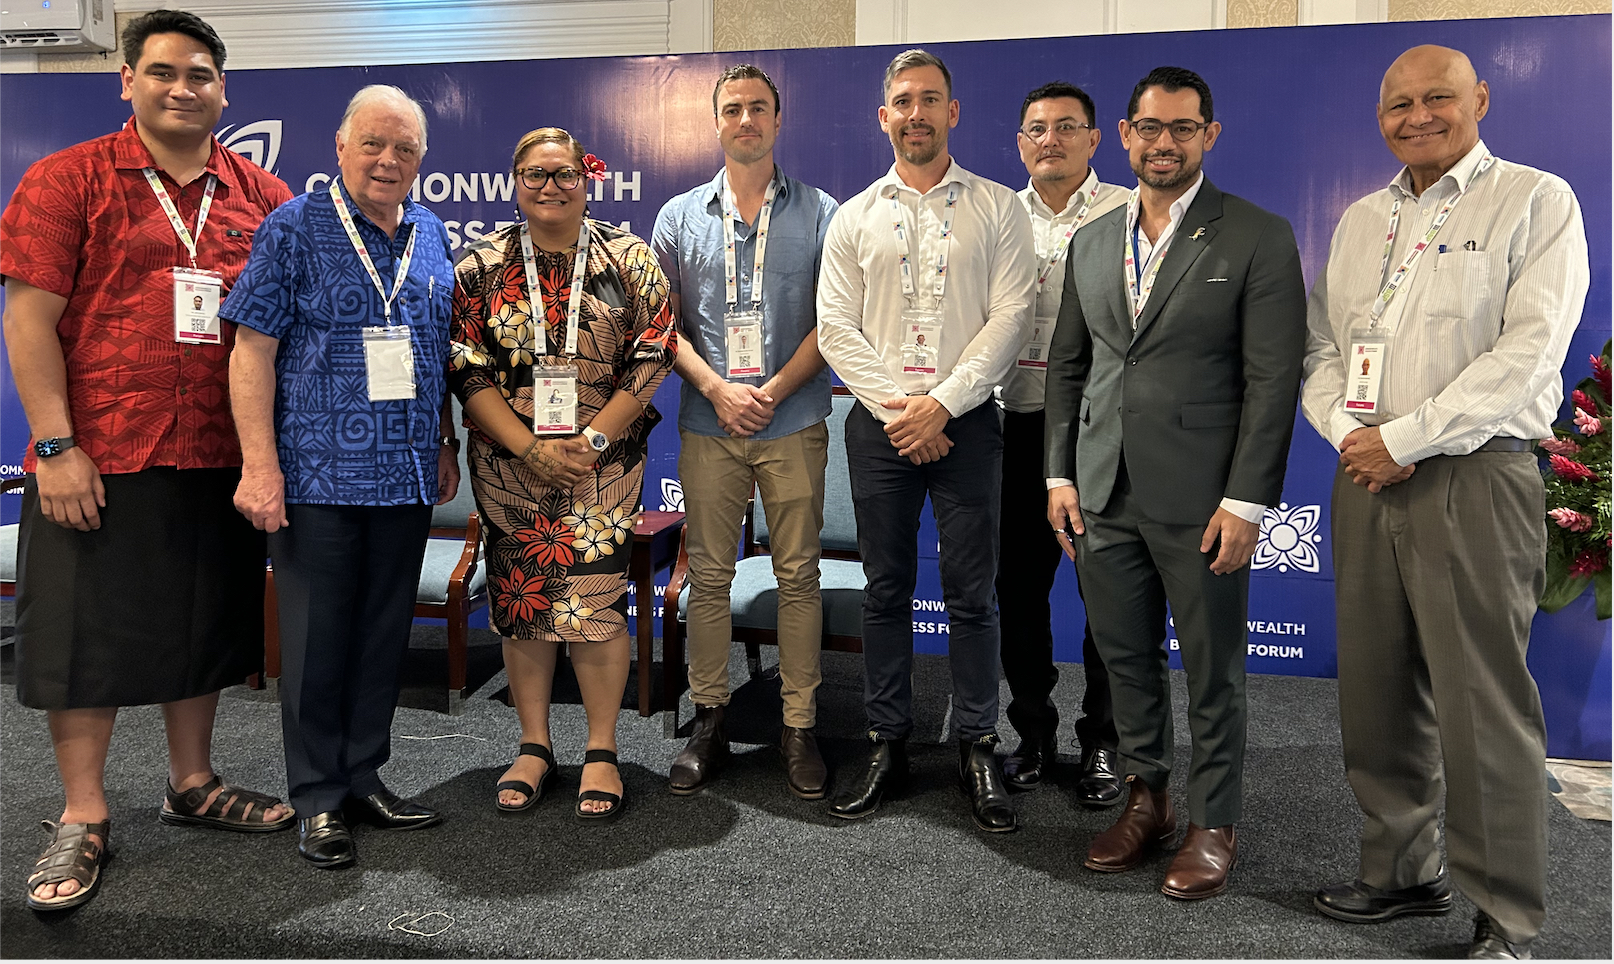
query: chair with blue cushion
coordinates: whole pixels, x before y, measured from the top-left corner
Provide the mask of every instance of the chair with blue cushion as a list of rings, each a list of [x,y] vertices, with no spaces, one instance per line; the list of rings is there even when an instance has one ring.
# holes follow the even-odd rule
[[[862,652],[861,612],[866,582],[858,549],[856,521],[850,488],[844,434],[845,419],[856,401],[844,387],[835,387],[828,424],[829,437],[825,487],[824,524],[821,534],[820,588],[823,608],[823,649],[844,652]],[[730,593],[734,640],[745,644],[752,677],[760,674],[760,645],[778,645],[777,609],[778,591],[768,551],[769,537],[765,507],[754,497],[748,506],[743,532],[742,547]],[[681,544],[679,558],[664,595],[664,613],[676,613],[676,619],[664,619],[664,657],[668,684],[664,705],[677,706],[676,696],[688,682],[682,674],[689,594],[687,548]]]

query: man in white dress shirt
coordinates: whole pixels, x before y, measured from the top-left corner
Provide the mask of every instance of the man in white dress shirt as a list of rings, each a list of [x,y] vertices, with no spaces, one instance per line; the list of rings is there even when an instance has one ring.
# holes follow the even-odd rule
[[[1040,785],[1056,761],[1059,713],[1050,697],[1059,677],[1053,656],[1050,596],[1063,552],[1045,522],[1046,491],[1043,468],[1044,394],[1049,347],[1059,311],[1069,243],[1078,230],[1127,201],[1127,189],[1102,182],[1088,164],[1102,139],[1093,103],[1086,92],[1066,82],[1052,82],[1034,89],[1024,98],[1016,142],[1030,182],[1019,194],[1031,217],[1035,246],[1036,296],[1031,333],[997,395],[1003,414],[1004,443],[997,592],[1001,625],[1003,673],[1012,693],[1007,715],[1022,742],[1003,764],[1010,790],[1028,790]],[[1081,749],[1081,774],[1075,788],[1078,801],[1092,809],[1113,805],[1122,795],[1116,756],[1117,741],[1108,677],[1090,629],[1084,626],[1082,656],[1085,681],[1081,719],[1074,725]]]
[[[1358,879],[1318,891],[1315,906],[1329,916],[1358,923],[1449,911],[1452,896],[1439,845],[1442,809],[1451,881],[1479,907],[1470,958],[1525,958],[1545,916],[1546,831],[1545,730],[1539,696],[1526,664],[1530,625],[1545,578],[1545,496],[1531,440],[1547,437],[1562,396],[1560,371],[1589,286],[1588,254],[1579,203],[1563,178],[1494,157],[1480,139],[1478,125],[1489,109],[1489,91],[1464,53],[1426,45],[1401,54],[1383,78],[1378,109],[1381,134],[1404,167],[1389,186],[1352,204],[1335,231],[1326,273],[1311,292],[1303,410],[1310,423],[1341,452],[1332,509],[1337,602],[1339,693],[1346,772],[1364,814]]]
[[[947,153],[947,135],[960,118],[948,71],[938,58],[917,48],[898,55],[886,68],[879,119],[895,150],[891,171],[843,205],[830,227],[824,248],[818,294],[819,351],[859,401],[845,424],[848,464],[867,585],[862,613],[870,755],[867,766],[842,776],[829,812],[847,819],[868,815],[907,781],[906,739],[911,730],[912,608],[920,511],[929,494],[940,534],[940,575],[950,623],[949,654],[954,689],[951,716],[960,744],[959,776],[978,827],[989,832],[1013,831],[1016,822],[995,757],[998,694],[999,628],[995,594],[1002,432],[992,394],[1026,341],[1035,280],[1030,220],[1012,190],[966,172]]]

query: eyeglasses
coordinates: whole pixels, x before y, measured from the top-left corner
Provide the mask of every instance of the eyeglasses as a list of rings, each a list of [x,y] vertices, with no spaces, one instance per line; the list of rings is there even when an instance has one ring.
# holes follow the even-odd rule
[[[583,172],[569,168],[562,168],[553,172],[547,172],[538,166],[517,171],[522,184],[527,188],[534,191],[541,191],[546,183],[552,180],[561,191],[575,190],[584,178]]]
[[[1134,122],[1128,122],[1132,130],[1145,141],[1155,141],[1162,132],[1169,129],[1174,141],[1185,142],[1194,138],[1201,129],[1208,128],[1210,122],[1197,122],[1186,120],[1179,120],[1166,124],[1154,119],[1150,118]]]
[[[1079,124],[1068,122],[1061,122],[1051,127],[1041,123],[1034,122],[1021,129],[1019,133],[1033,141],[1041,141],[1051,129],[1058,140],[1065,141],[1070,139],[1076,135],[1078,131],[1085,129],[1090,130],[1095,129],[1089,124]]]

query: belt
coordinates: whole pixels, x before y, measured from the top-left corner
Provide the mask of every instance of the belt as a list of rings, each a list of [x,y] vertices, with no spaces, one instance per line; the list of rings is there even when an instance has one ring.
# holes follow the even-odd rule
[[[1524,452],[1532,450],[1536,444],[1536,441],[1504,436],[1495,436],[1477,448],[1475,452]]]

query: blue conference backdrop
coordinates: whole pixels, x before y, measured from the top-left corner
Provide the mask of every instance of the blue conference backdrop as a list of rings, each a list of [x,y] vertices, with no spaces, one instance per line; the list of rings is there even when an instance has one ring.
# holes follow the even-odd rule
[[[1492,106],[1481,132],[1497,155],[1559,173],[1574,187],[1584,208],[1593,268],[1591,292],[1565,371],[1572,384],[1610,333],[1610,165],[1608,153],[1584,145],[1609,143],[1610,119],[1604,105],[1610,67],[1609,16],[1587,16],[1140,34],[931,45],[952,69],[962,119],[950,138],[951,153],[971,171],[1020,189],[1027,179],[1013,137],[1023,94],[1050,79],[1068,79],[1093,94],[1103,140],[1092,163],[1105,181],[1134,184],[1115,129],[1136,79],[1160,63],[1189,66],[1207,77],[1224,132],[1204,166],[1217,185],[1291,219],[1310,285],[1324,265],[1333,229],[1348,203],[1385,185],[1399,168],[1378,133],[1374,110],[1381,74],[1395,56],[1414,43],[1438,43],[1466,50],[1491,88]],[[611,166],[608,178],[591,186],[591,212],[645,237],[665,200],[710,177],[722,159],[712,127],[711,88],[723,66],[746,60],[764,67],[781,87],[783,128],[776,155],[784,170],[845,200],[882,174],[892,161],[890,144],[877,125],[881,73],[895,46],[639,57],[374,67],[229,71],[221,140],[283,178],[295,192],[320,189],[335,171],[333,135],[347,96],[364,83],[395,83],[425,104],[431,143],[413,194],[445,220],[455,244],[467,243],[516,219],[510,153],[520,134],[539,126],[564,126]],[[1248,666],[1254,672],[1328,677],[1336,674],[1328,502],[1336,454],[1298,415],[1284,499],[1267,517],[1252,579]],[[7,198],[26,166],[47,153],[118,128],[129,115],[113,75],[9,75],[0,91],[5,136],[0,146],[0,191]],[[1548,697],[1557,751],[1572,732],[1579,754],[1608,757],[1608,633],[1582,608],[1539,622],[1531,659]],[[652,439],[643,500],[647,508],[683,508],[677,476],[676,375],[655,397],[667,419]],[[947,619],[933,562],[923,566],[912,618],[920,651],[945,651]],[[17,475],[28,434],[7,366],[0,376],[0,458],[6,475]],[[1056,586],[1056,655],[1065,662],[1079,660],[1083,612],[1068,565]],[[921,555],[934,561],[937,541],[928,515],[921,536]],[[0,503],[4,521],[16,520],[17,498]]]

